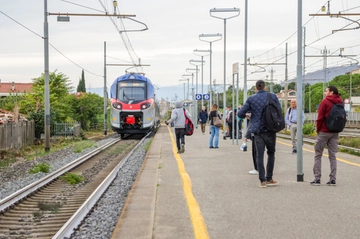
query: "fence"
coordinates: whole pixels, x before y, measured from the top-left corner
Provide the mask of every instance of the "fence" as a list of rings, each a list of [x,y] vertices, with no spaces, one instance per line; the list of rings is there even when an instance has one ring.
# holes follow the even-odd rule
[[[13,123],[9,123],[1,125],[0,126],[0,150],[17,149],[23,148],[30,145],[33,145],[35,136],[35,126],[34,121],[23,121],[25,122]]]
[[[74,122],[65,122],[59,123],[55,122],[53,125],[52,135],[61,136],[80,136],[80,129],[81,131],[80,123]]]
[[[347,120],[346,127],[353,127],[360,126],[360,112],[348,112],[347,115]],[[306,123],[311,123],[316,124],[316,121],[318,113],[305,113]]]

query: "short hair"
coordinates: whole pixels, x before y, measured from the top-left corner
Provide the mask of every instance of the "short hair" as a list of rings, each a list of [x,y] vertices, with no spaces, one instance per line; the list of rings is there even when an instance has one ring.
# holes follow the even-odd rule
[[[262,80],[258,80],[256,83],[256,89],[259,90],[264,90],[265,86],[265,82]]]
[[[332,91],[333,93],[334,94],[339,94],[338,91],[338,89],[334,86],[329,86],[327,87],[331,93]]]

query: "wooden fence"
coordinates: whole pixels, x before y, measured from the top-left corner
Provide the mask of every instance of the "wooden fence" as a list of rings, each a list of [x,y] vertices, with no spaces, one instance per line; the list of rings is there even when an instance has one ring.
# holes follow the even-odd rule
[[[30,145],[33,145],[35,137],[35,126],[34,121],[26,121],[28,122],[10,123],[0,125],[0,150],[17,149],[23,148]]]

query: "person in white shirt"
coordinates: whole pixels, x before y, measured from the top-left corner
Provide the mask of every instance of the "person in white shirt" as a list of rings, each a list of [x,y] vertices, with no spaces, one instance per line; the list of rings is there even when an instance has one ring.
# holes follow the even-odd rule
[[[297,153],[297,142],[296,138],[297,130],[297,108],[296,99],[292,99],[290,108],[287,111],[285,117],[285,122],[289,127],[291,135],[292,145],[292,154]],[[305,117],[303,110],[302,113],[302,123],[304,123]]]

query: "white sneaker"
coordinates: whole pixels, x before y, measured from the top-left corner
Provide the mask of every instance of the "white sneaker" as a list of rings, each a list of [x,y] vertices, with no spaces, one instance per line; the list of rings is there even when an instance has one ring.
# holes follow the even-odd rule
[[[259,174],[257,170],[253,169],[254,170],[249,171],[249,174],[256,175],[258,175]]]

